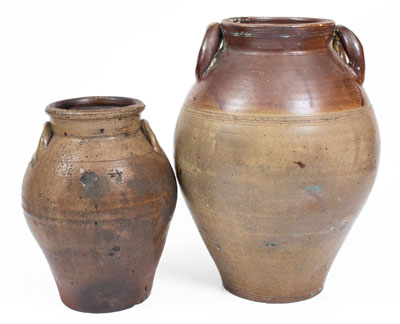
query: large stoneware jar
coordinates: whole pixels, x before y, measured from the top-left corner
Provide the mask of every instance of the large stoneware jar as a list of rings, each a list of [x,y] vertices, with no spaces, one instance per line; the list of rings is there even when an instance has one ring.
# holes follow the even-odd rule
[[[140,113],[144,108],[143,103],[135,99],[116,97],[88,97],[57,102],[50,105],[45,109],[51,118],[45,125],[37,150],[27,168],[23,184],[22,203],[28,225],[48,260],[63,302],[72,309],[87,312],[109,312],[125,309],[143,301],[149,296],[156,268],[163,249],[169,225],[176,203],[176,183],[172,169],[147,122],[140,119]]]
[[[325,19],[291,18],[243,18],[224,19],[221,24],[215,23],[208,27],[199,55],[196,70],[197,81],[187,96],[178,121],[175,136],[175,158],[177,175],[186,201],[205,243],[220,272],[225,289],[247,299],[266,302],[293,302],[313,297],[321,291],[330,266],[370,193],[377,171],[379,151],[379,135],[372,106],[362,86],[365,70],[363,48],[357,37],[348,29]]]

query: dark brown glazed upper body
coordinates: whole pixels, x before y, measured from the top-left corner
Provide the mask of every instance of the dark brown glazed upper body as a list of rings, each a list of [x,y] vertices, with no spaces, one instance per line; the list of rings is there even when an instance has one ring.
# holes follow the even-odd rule
[[[311,115],[341,111],[370,104],[368,98],[355,74],[339,56],[332,46],[335,28],[333,20],[305,18],[230,18],[222,21],[221,25],[216,24],[212,27],[219,36],[213,39],[219,48],[216,58],[211,63],[210,56],[202,60],[207,67],[202,73],[198,73],[199,82],[194,85],[186,100],[186,104],[194,108],[240,113],[266,113],[270,115]],[[223,39],[223,45],[219,47]]]
[[[164,244],[176,201],[176,185],[174,175],[166,156],[159,146],[147,122],[139,118],[145,104],[135,99],[116,97],[87,97],[57,102],[48,106],[46,111],[52,118],[46,123],[37,151],[27,169],[23,183],[22,202],[28,224],[48,260],[64,303],[74,309],[87,312],[107,312],[127,308],[144,300],[150,293],[154,275]]]

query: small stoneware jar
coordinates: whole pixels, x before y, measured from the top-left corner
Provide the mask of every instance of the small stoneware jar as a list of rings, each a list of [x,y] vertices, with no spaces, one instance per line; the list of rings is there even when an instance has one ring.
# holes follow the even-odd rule
[[[177,194],[174,174],[168,161],[148,123],[139,117],[145,106],[140,100],[118,97],[86,97],[56,102],[45,108],[51,119],[45,125],[37,150],[27,168],[23,183],[22,203],[26,219],[30,229],[43,251],[49,263],[63,302],[70,308],[85,312],[110,312],[128,308],[145,300],[150,293],[156,268],[164,246],[170,221],[175,207]]]

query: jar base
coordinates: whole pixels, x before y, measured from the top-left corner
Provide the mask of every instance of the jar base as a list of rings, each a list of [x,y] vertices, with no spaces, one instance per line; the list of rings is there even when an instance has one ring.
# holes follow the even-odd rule
[[[146,300],[150,295],[150,292],[148,295],[144,296],[144,298],[140,300],[137,300],[124,303],[119,303],[116,305],[112,307],[105,307],[102,305],[90,305],[82,306],[74,304],[69,302],[60,295],[60,298],[64,305],[71,309],[75,311],[86,313],[109,313],[116,312],[124,310],[131,308],[136,305],[140,304]]]
[[[224,284],[224,288],[229,292],[239,297],[250,300],[258,302],[269,303],[291,303],[306,300],[314,297],[320,293],[323,289],[323,286],[316,290],[304,295],[296,296],[272,296],[274,297],[266,296],[262,296],[250,294],[225,285]]]

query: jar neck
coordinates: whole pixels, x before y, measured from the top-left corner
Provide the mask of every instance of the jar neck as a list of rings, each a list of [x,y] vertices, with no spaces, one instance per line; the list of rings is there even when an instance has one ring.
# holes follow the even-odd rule
[[[105,119],[70,119],[72,120],[65,119],[51,118],[50,121],[53,134],[66,137],[80,138],[87,137],[113,137],[135,133],[141,127],[140,120],[140,114],[133,116]]]
[[[56,102],[49,105],[45,110],[51,117],[50,121],[53,134],[62,136],[79,137],[109,137],[136,132],[140,127],[140,114],[144,109],[144,105],[140,100],[124,97],[85,97],[81,98],[70,99]]]
[[[278,52],[317,50],[328,49],[332,42],[335,24],[332,20],[308,18],[261,18],[243,17],[241,18],[230,18],[222,21],[221,28],[224,38],[225,45],[227,49],[242,51],[252,51],[261,52],[265,51]]]

